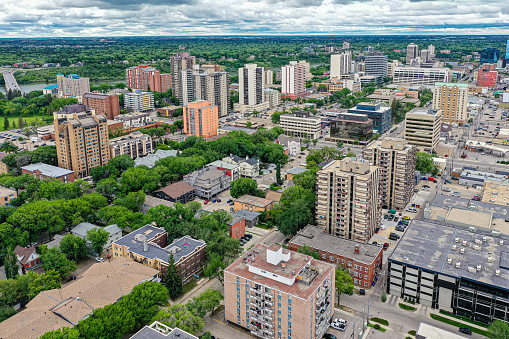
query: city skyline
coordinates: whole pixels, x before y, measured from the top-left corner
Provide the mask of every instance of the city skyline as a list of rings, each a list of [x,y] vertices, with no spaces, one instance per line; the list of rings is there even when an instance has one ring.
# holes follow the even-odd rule
[[[501,0],[443,0],[439,1],[419,0],[400,0],[396,1],[378,0],[301,0],[294,2],[284,0],[234,1],[218,2],[214,0],[176,0],[166,1],[160,0],[128,1],[112,0],[44,0],[40,1],[28,0],[17,1],[7,0],[0,4],[0,33],[4,38],[114,36],[263,35],[297,35],[301,34],[318,35],[368,35],[408,34],[455,35],[509,34],[509,3]]]

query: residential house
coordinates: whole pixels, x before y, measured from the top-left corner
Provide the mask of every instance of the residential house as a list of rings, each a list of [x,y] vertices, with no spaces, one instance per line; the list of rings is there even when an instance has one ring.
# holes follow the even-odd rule
[[[307,171],[309,169],[297,167],[294,167],[287,171],[287,180],[291,180],[293,181],[295,175],[300,174],[301,174]]]
[[[279,203],[282,195],[282,193],[280,192],[275,191],[271,190],[267,190],[265,196],[266,199],[273,201],[276,203]]]
[[[169,157],[174,157],[178,155],[178,151],[176,150],[163,150],[159,149],[154,152],[154,153],[146,155],[147,156],[136,158],[135,161],[135,167],[142,166],[148,166],[146,167],[151,168],[155,167],[155,163],[159,160]]]
[[[144,327],[131,337],[128,339],[200,339],[195,336],[176,327],[175,328],[171,328],[155,320],[151,325],[147,325]]]
[[[242,177],[248,177],[252,178],[259,175],[259,161],[256,159],[250,158],[247,156],[243,158],[236,155],[231,155],[221,160],[232,164],[236,164],[240,166],[240,173]]]
[[[285,154],[289,156],[296,156],[301,151],[300,144],[300,139],[297,137],[293,137],[287,136],[282,134],[277,138],[276,143],[282,145],[284,149]]]
[[[170,207],[174,207],[174,203],[163,199],[148,195],[147,196],[146,194],[144,203],[142,207],[142,212],[144,213],[148,212],[149,209],[162,205]]]
[[[205,166],[210,167],[214,167],[222,171],[231,178],[231,181],[234,181],[240,178],[240,166],[236,164],[229,163],[225,161],[219,160],[217,160]]]
[[[234,200],[234,206],[235,212],[242,210],[258,212],[266,212],[274,207],[274,201],[250,195],[244,195]]]
[[[257,225],[260,221],[260,217],[261,213],[252,211],[243,210],[239,210],[232,216],[235,217],[241,217],[245,219],[245,226],[251,228]]]
[[[104,227],[103,229],[109,233],[108,239],[107,243],[103,247],[103,249],[109,248],[115,240],[122,238],[122,229],[115,224]],[[80,237],[86,240],[88,231],[99,227],[95,225],[87,222],[83,222],[75,226],[71,231],[71,233]],[[87,244],[91,249],[91,243],[87,240]]]
[[[35,246],[29,247],[28,248],[24,247],[16,246],[14,252],[17,258],[17,262],[21,267],[23,275],[26,273],[26,270],[33,270],[41,266],[40,255],[36,251]]]
[[[200,197],[205,199],[209,199],[218,194],[230,188],[230,184],[231,180],[224,172],[216,168],[212,167],[208,167],[198,170],[190,174],[184,176],[184,181],[188,183],[195,188],[195,194]]]
[[[158,190],[153,193],[155,197],[170,201],[176,203],[174,202],[186,203],[195,200],[195,190],[193,186],[184,181],[174,183]]]

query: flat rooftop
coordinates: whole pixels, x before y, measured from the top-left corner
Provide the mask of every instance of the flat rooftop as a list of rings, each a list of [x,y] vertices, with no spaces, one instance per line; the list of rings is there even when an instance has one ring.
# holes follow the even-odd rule
[[[290,244],[301,246],[305,245],[311,248],[339,255],[346,257],[353,258],[358,262],[371,265],[383,249],[375,245],[361,243],[324,233],[322,228],[315,226],[309,225],[300,231],[290,240]],[[359,246],[359,253],[355,253],[355,246]]]
[[[171,254],[173,254],[175,263],[179,262],[179,261],[195,251],[195,249],[206,244],[203,240],[197,240],[187,236],[177,239],[165,247],[164,248],[151,241],[157,236],[166,233],[163,229],[150,225],[146,225],[113,242],[115,244],[127,247],[129,251],[130,251],[146,258],[153,259],[157,258],[162,260],[167,263]],[[147,243],[147,249],[145,252],[144,245],[145,240]]]
[[[56,178],[74,173],[74,171],[50,165],[43,163],[35,163],[37,164],[33,164],[26,166],[20,168],[26,170],[32,172],[36,170],[40,171],[42,175]]]
[[[258,197],[250,195],[244,195],[235,200],[235,202],[237,202],[251,205],[264,208],[265,207],[273,203],[273,201],[268,199]]]
[[[429,221],[413,220],[388,260],[420,268],[452,277],[466,279],[509,290],[509,236],[502,235],[498,238],[483,235]],[[500,274],[496,276],[496,270],[500,270]],[[460,253],[462,248],[465,253]],[[461,264],[457,268],[457,263]]]
[[[307,255],[283,249],[283,254],[291,256],[288,261],[283,261],[275,265],[267,262],[267,250],[277,250],[281,247],[275,244],[270,246],[259,243],[225,269],[225,273],[227,273],[244,278],[274,289],[284,292],[302,299],[307,300],[311,297],[313,293],[321,284],[325,278],[331,274],[335,269],[335,265],[329,264],[312,258]],[[256,273],[250,270],[250,267],[286,278],[295,279],[291,286],[277,280]],[[318,274],[312,277],[309,284],[304,283],[299,280],[298,276],[304,274],[310,274],[309,270],[313,271]],[[306,279],[306,275],[301,278]]]

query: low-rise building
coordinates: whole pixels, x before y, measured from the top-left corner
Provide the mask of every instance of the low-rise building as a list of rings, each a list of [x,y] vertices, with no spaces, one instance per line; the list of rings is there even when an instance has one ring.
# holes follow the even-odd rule
[[[153,153],[148,154],[144,157],[140,157],[135,159],[135,167],[142,166],[148,166],[146,167],[151,168],[155,167],[155,163],[159,160],[164,159],[170,157],[174,157],[178,155],[178,151],[176,150],[164,150],[158,149],[160,150],[157,150]]]
[[[37,163],[26,166],[21,167],[22,174],[28,174],[32,175],[36,178],[43,179],[55,179],[63,181],[64,183],[71,182],[75,182],[74,171],[50,165],[43,163]]]
[[[301,152],[300,140],[296,137],[290,137],[282,134],[276,139],[276,143],[282,145],[286,154],[289,156],[295,156],[299,153]]]
[[[6,188],[2,186],[0,186],[0,204],[1,206],[5,206],[6,204],[10,204],[12,199],[18,198],[17,197],[17,191],[12,189]]]
[[[4,152],[0,152],[0,174],[5,174],[9,173],[9,169],[7,165],[2,160],[4,157],[8,155],[8,154]]]
[[[239,239],[245,235],[246,220],[245,217],[234,215],[231,222],[227,222],[227,224],[229,228],[229,236],[233,238]]]
[[[174,240],[171,244],[167,232],[160,228],[150,225],[146,225],[113,242],[113,249],[114,257],[124,257],[143,264],[158,270],[162,279],[166,273],[170,256],[172,256],[178,271],[181,276],[184,283],[190,280],[194,274],[201,272],[206,259],[206,248],[207,244],[202,240],[197,240],[187,236]]]
[[[218,135],[225,134],[226,134],[233,131],[240,131],[244,132],[248,134],[254,134],[256,131],[256,129],[252,128],[248,128],[235,126],[227,125],[223,125],[218,127],[217,132]]]
[[[155,107],[154,102],[154,94],[151,92],[142,92],[142,90],[136,90],[135,92],[125,93],[124,96],[124,108],[132,108],[134,112],[142,112],[154,110]]]
[[[308,225],[294,236],[288,244],[290,250],[297,251],[304,246],[308,247],[312,250],[316,250],[320,255],[322,261],[326,261],[339,267],[343,266],[348,269],[350,274],[354,280],[354,284],[360,287],[367,288],[371,288],[375,284],[382,269],[382,261],[383,251],[382,247],[374,246],[371,244],[365,244],[334,236],[323,232],[322,228],[316,226]]]
[[[165,106],[167,107],[158,108],[158,113],[162,116],[171,117],[177,110],[182,108],[182,106]]]
[[[113,224],[105,227],[100,227],[96,225],[86,222],[82,222],[74,227],[71,231],[71,234],[78,236],[85,240],[87,240],[87,232],[92,229],[101,228],[106,231],[109,235],[106,243],[103,247],[103,249],[109,248],[112,244],[112,242],[122,237],[122,230],[117,224]],[[92,249],[92,245],[90,241],[87,241],[87,245]]]
[[[309,169],[298,167],[294,167],[292,168],[286,172],[287,178],[287,180],[294,180],[294,176],[300,174],[301,174],[307,171]]]
[[[302,339],[306,338],[317,339],[321,338],[329,327],[334,312],[335,288],[335,266],[312,258],[307,255],[284,249],[276,244],[270,246],[262,244],[257,244],[224,270],[224,292],[225,316],[226,320],[250,330],[252,334],[264,338],[285,338]]]
[[[241,217],[245,219],[245,226],[249,228],[255,227],[259,222],[261,213],[252,211],[242,210],[238,210],[240,211],[235,212],[234,217]]]
[[[280,127],[284,130],[286,135],[290,135],[304,139],[308,138],[311,139],[318,139],[321,134],[321,119],[313,116],[310,112],[306,111],[295,111],[291,114],[284,114],[280,116]]]
[[[15,246],[14,252],[16,256],[17,262],[21,267],[22,273],[25,274],[27,270],[33,270],[41,266],[42,264],[40,259],[40,255],[36,251],[35,246],[29,247],[25,247]]]
[[[226,190],[230,188],[231,181],[230,177],[220,170],[216,168],[212,167],[207,167],[184,176],[184,181],[185,181],[195,188],[195,194],[200,197],[205,199],[209,199]]]
[[[365,115],[373,121],[373,128],[376,133],[382,134],[386,132],[390,129],[391,123],[391,107],[384,106],[379,102],[364,102],[356,105],[356,107],[349,109],[347,113],[352,113]]]
[[[154,192],[153,191],[153,195],[158,198],[173,202],[174,203],[179,202],[184,204],[194,200],[195,198],[195,190],[193,186],[184,181],[181,181],[167,186],[160,189]]]
[[[131,337],[128,339],[200,339],[195,336],[176,327],[175,328],[171,328],[155,320],[151,325],[147,325],[144,327]]]
[[[243,158],[236,155],[231,155],[222,159],[222,161],[233,164],[239,165],[240,169],[240,175],[243,177],[248,177],[252,178],[259,175],[259,161],[256,159],[247,157]]]
[[[274,201],[250,195],[244,195],[234,200],[234,204],[235,212],[242,210],[258,212],[266,212],[274,207]]]
[[[333,141],[347,143],[354,143],[356,140],[364,144],[369,141],[373,134],[373,121],[366,115],[350,113],[340,113],[331,121],[330,134],[330,139]]]
[[[179,134],[175,135],[171,134],[167,134],[167,135],[160,137],[163,139],[169,140],[170,141],[174,141],[178,143],[181,143],[185,141],[187,137],[187,135],[183,134]]]
[[[125,129],[142,127],[152,122],[153,118],[150,112],[141,112],[137,111],[137,112],[121,114],[116,116],[113,120],[123,123],[123,128]]]
[[[265,102],[268,102],[270,108],[278,107],[281,101],[281,94],[282,93],[277,90],[271,89],[269,88],[264,90],[264,94]]]
[[[110,153],[113,158],[120,155],[127,155],[133,159],[140,157],[146,156],[148,154],[152,153],[152,139],[150,135],[144,134],[139,131],[134,131],[127,135],[117,138],[109,140],[110,144]]]
[[[432,151],[437,145],[439,141],[442,121],[442,110],[437,110],[415,109],[405,114],[405,140],[410,144],[417,146],[419,149],[427,151]]]
[[[228,176],[231,178],[231,181],[234,181],[240,178],[240,166],[236,164],[229,163],[225,161],[219,160],[217,160],[207,165],[207,167],[214,167],[222,171]]]

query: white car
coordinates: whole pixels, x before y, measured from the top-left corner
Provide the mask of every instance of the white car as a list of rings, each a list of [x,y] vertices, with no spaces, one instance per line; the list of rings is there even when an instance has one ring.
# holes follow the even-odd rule
[[[345,331],[346,325],[338,323],[334,323],[334,321],[331,325],[332,328],[342,331]]]
[[[96,257],[96,261],[99,262],[104,262],[104,258],[100,257]]]
[[[347,321],[343,319],[339,318],[339,319],[337,318],[333,320],[333,323],[337,323],[339,324],[346,325],[347,323]]]
[[[416,213],[417,211],[417,209],[412,207],[410,207],[405,210],[409,212]]]

